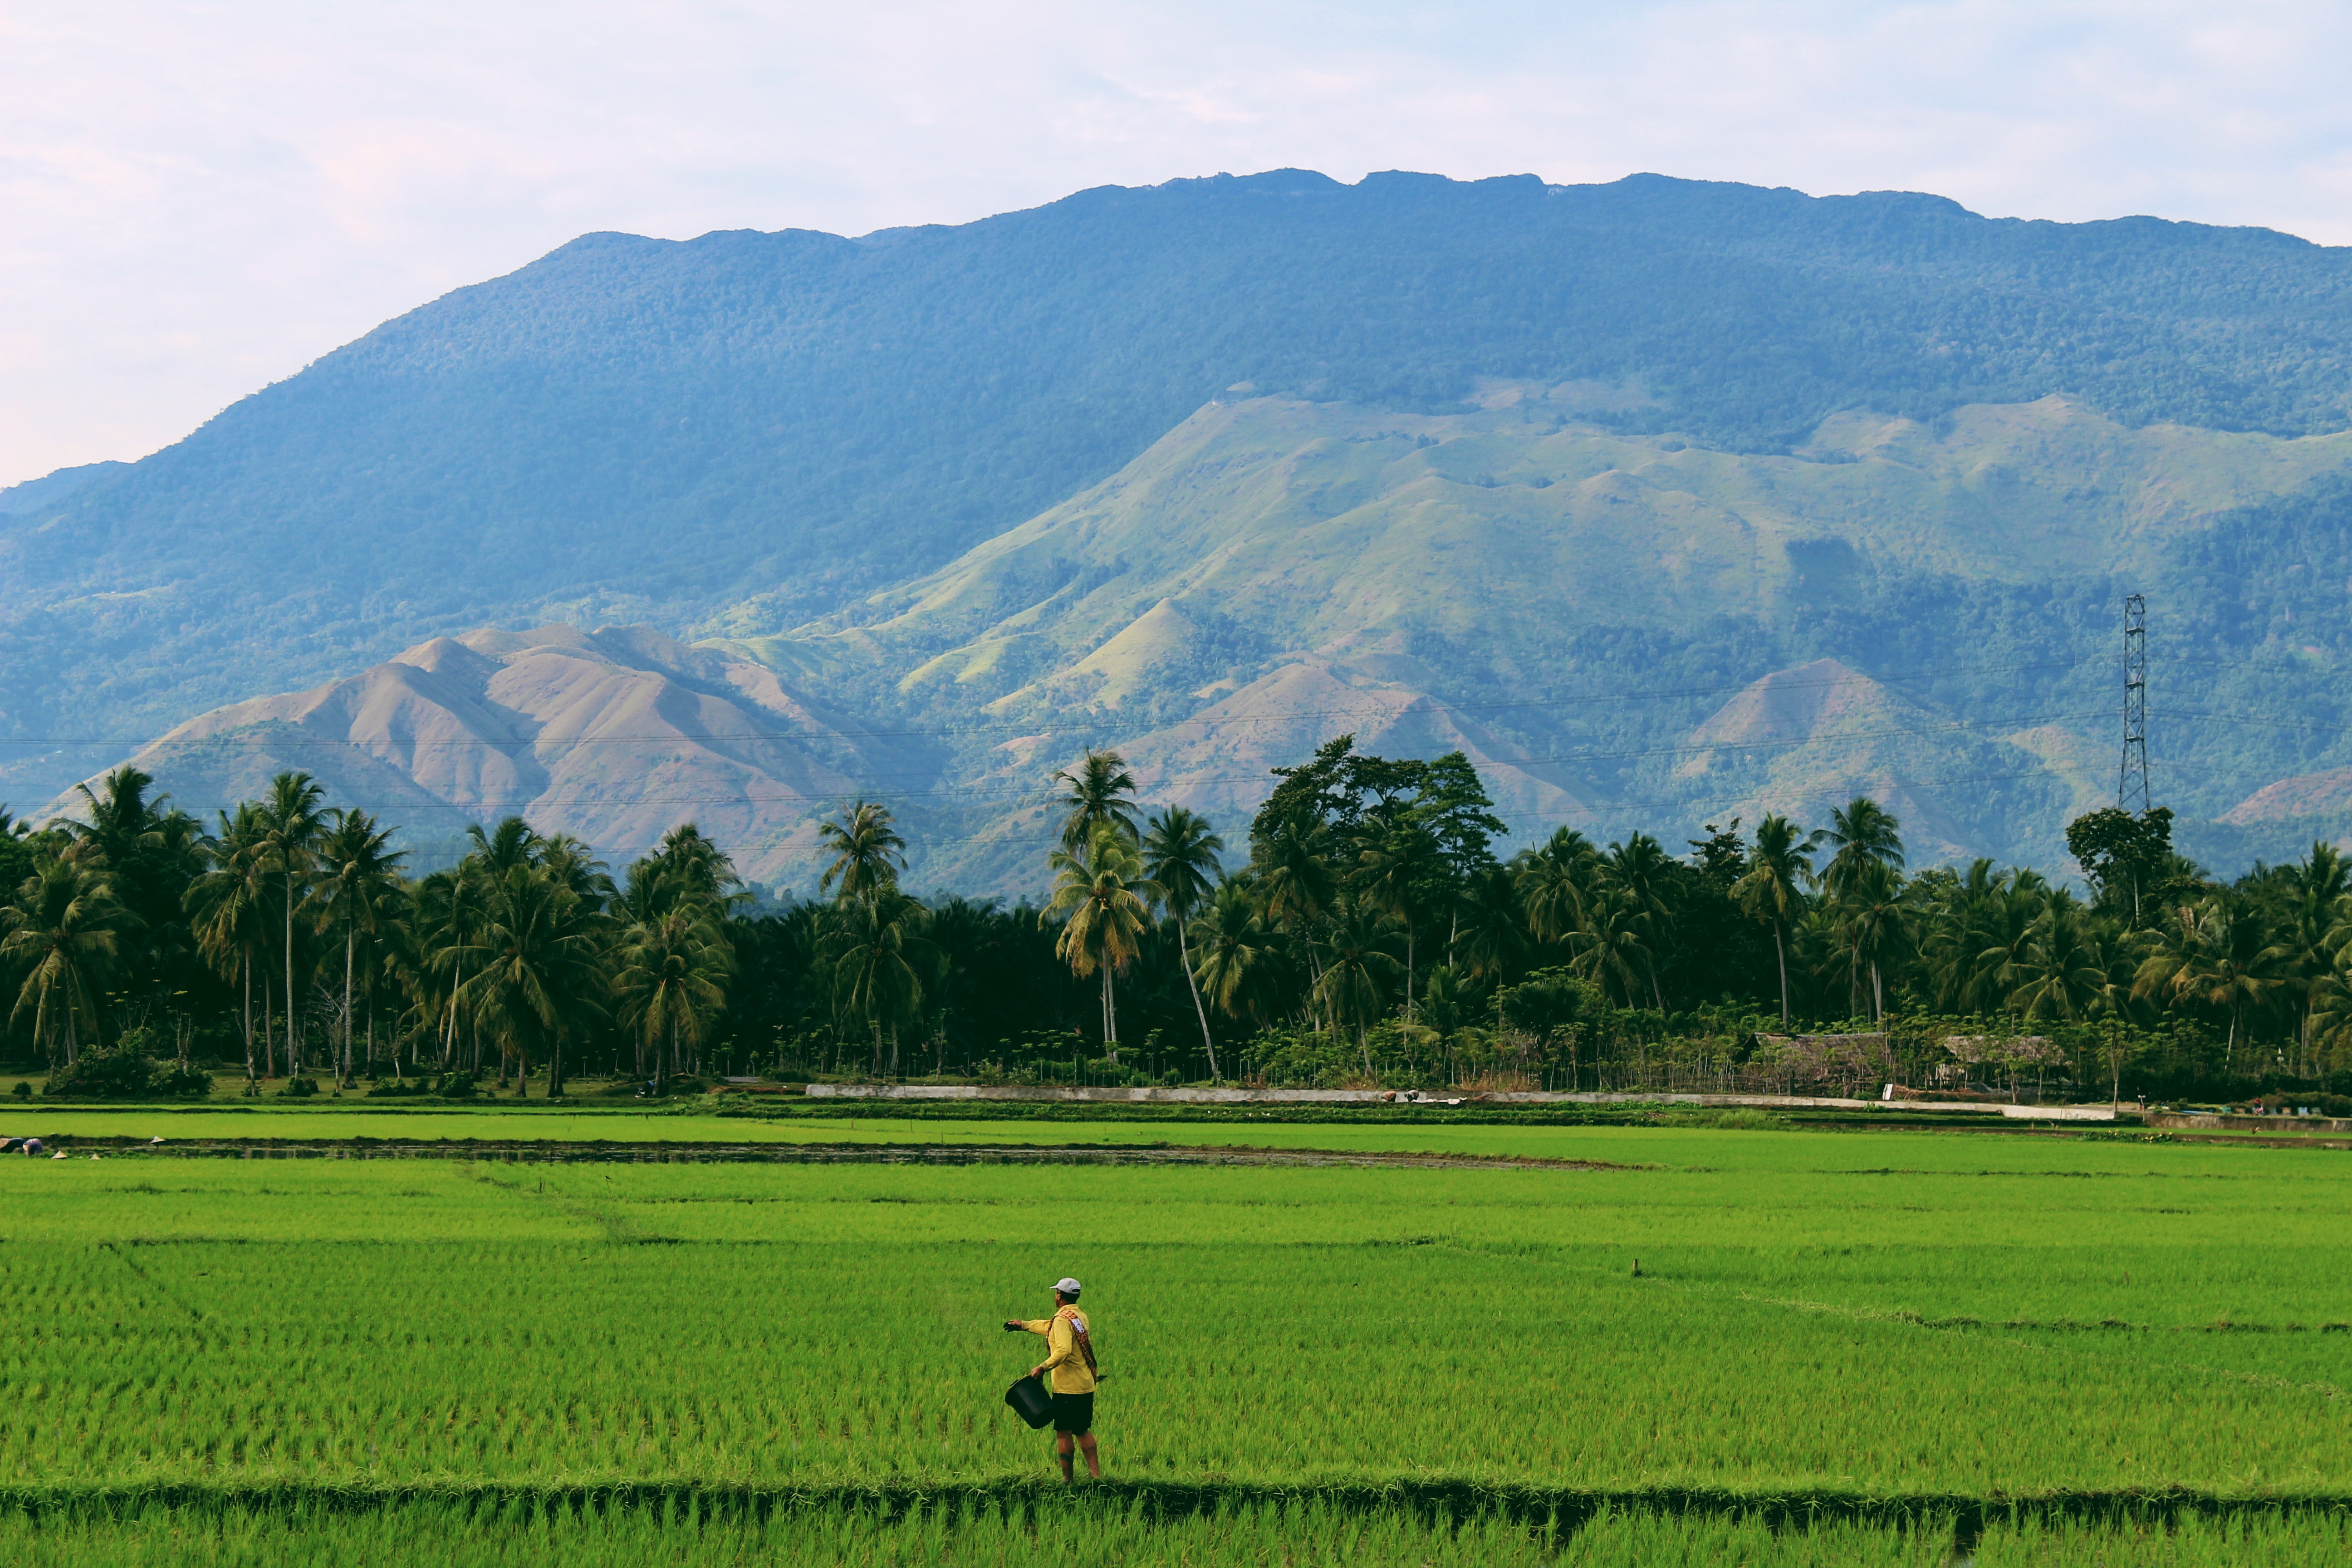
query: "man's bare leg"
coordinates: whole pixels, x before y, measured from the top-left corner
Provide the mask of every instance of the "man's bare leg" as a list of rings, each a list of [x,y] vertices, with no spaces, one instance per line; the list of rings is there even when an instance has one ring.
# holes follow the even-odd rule
[[[1102,1474],[1097,1456],[1097,1441],[1094,1435],[1089,1431],[1078,1436],[1078,1445],[1084,1455],[1091,1478],[1100,1479]],[[1065,1461],[1065,1476],[1069,1479],[1066,1456]]]
[[[1073,1436],[1067,1433],[1059,1433],[1056,1438],[1056,1450],[1062,1477],[1066,1483],[1074,1479],[1072,1457],[1073,1453]]]

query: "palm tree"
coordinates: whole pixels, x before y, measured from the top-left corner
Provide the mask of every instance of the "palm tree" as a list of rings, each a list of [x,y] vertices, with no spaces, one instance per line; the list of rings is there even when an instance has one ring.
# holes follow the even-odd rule
[[[1089,750],[1076,767],[1055,773],[1055,779],[1067,786],[1061,803],[1067,810],[1061,832],[1062,852],[1075,855],[1093,842],[1097,830],[1108,826],[1131,844],[1139,838],[1133,794],[1137,781],[1116,752]]]
[[[1407,820],[1391,826],[1362,849],[1350,885],[1372,908],[1402,922],[1407,948],[1404,974],[1405,1014],[1409,1022],[1414,1013],[1414,979],[1417,963],[1417,917],[1441,888],[1448,869],[1435,837],[1422,823]]]
[[[727,985],[735,969],[735,956],[713,901],[692,897],[647,912],[632,921],[618,950],[613,987],[619,1003],[619,1021],[635,1034],[639,1043],[639,1071],[643,1071],[646,1047],[653,1049],[657,1093],[671,1073],[681,1070],[682,1047],[698,1047],[727,1001]]]
[[[905,840],[894,826],[890,812],[881,805],[860,800],[844,810],[838,821],[827,821],[819,827],[819,845],[835,856],[820,879],[820,891],[831,891],[838,885],[838,898],[845,902],[873,899],[897,884],[897,874],[906,865]]]
[[[1618,946],[1622,953],[1641,957],[1658,1012],[1665,1012],[1656,961],[1673,915],[1665,895],[1676,868],[1657,839],[1636,830],[1622,843],[1612,844],[1599,863],[1599,882],[1618,905]],[[1629,944],[1622,939],[1626,931],[1639,939]]]
[[[379,828],[374,819],[353,808],[333,813],[331,828],[320,839],[316,851],[315,885],[320,931],[339,926],[344,937],[345,959],[341,1016],[342,1047],[338,1071],[339,1088],[352,1081],[352,994],[357,939],[362,932],[373,940],[384,924],[402,883],[397,868],[405,853],[389,851],[390,831]]]
[[[1384,1009],[1388,986],[1402,967],[1390,950],[1391,936],[1381,928],[1376,912],[1357,900],[1345,897],[1335,905],[1323,940],[1318,994],[1329,1011],[1335,1026],[1354,1023],[1367,1078],[1373,1074],[1366,1026]]]
[[[465,834],[471,847],[467,858],[478,862],[500,877],[516,866],[533,863],[540,840],[537,832],[520,816],[508,816],[486,831],[479,823],[468,823]]]
[[[2132,993],[2135,997],[2185,1001],[2225,1010],[2230,1019],[2224,1072],[2233,1070],[2234,1047],[2247,1012],[2285,982],[2286,948],[2270,942],[2256,913],[2233,893],[2218,890],[2196,906],[2182,905],[2146,934],[2147,954],[2135,975]]]
[[[1149,821],[1143,845],[1144,871],[1149,881],[1157,887],[1178,931],[1180,955],[1203,1039],[1213,1082],[1220,1078],[1213,1039],[1193,969],[1187,937],[1187,922],[1213,893],[1214,879],[1220,873],[1219,853],[1225,847],[1206,819],[1184,808],[1171,805]]]
[[[1885,1017],[1883,968],[1901,954],[1910,936],[1910,910],[1903,899],[1903,885],[1897,871],[1882,862],[1871,862],[1855,875],[1835,909],[1837,931],[1851,958],[1856,983],[1865,967],[1870,977],[1873,1019]]]
[[[2118,993],[2112,978],[2113,959],[2099,921],[2067,895],[2053,896],[2037,921],[2011,1003],[2027,1017],[2050,1017],[2073,1022],[2087,1016],[2095,1006],[2113,1010]]]
[[[1866,796],[1856,796],[1843,809],[1832,809],[1830,827],[1814,831],[1808,842],[1809,847],[1827,844],[1836,850],[1822,872],[1823,886],[1832,898],[1846,897],[1868,873],[1866,868],[1877,866],[1899,872],[1905,868],[1905,854],[1898,832],[1900,823],[1877,802]]]
[[[1540,847],[1526,855],[1519,867],[1520,891],[1530,930],[1538,941],[1549,943],[1565,942],[1583,924],[1599,855],[1583,834],[1563,826]]]
[[[1796,825],[1785,816],[1768,813],[1757,826],[1747,872],[1729,890],[1746,915],[1769,924],[1775,939],[1783,1029],[1791,1026],[1786,948],[1786,932],[1803,910],[1802,885],[1812,879],[1811,843],[1801,837]]]
[[[1046,912],[1066,916],[1055,952],[1079,977],[1101,972],[1103,1035],[1107,1058],[1116,1062],[1118,1039],[1113,977],[1138,955],[1150,902],[1163,898],[1163,892],[1145,876],[1141,853],[1114,821],[1097,823],[1082,856],[1066,849],[1055,851],[1048,859],[1057,879]]]
[[[487,914],[487,889],[495,877],[483,858],[470,855],[456,868],[436,871],[424,878],[414,890],[410,920],[417,949],[420,979],[429,981],[446,974],[449,987],[445,1004],[436,996],[431,1010],[439,1014],[440,1065],[446,1071],[461,1064],[459,1027],[467,1014],[465,983],[476,971],[472,966]],[[478,1022],[473,1034],[478,1045]]]
[[[1874,997],[1884,996],[1877,963],[1866,962],[1860,947],[1850,943],[1864,937],[1884,942],[1895,934],[1889,902],[1899,890],[1905,856],[1898,831],[1899,821],[1868,796],[1854,796],[1845,807],[1832,810],[1830,827],[1814,831],[1808,841],[1809,847],[1832,846],[1835,850],[1821,875],[1822,886],[1834,903],[1857,905],[1856,909],[1839,915],[1839,925],[1849,936],[1848,963],[1853,984],[1858,992],[1862,972],[1869,967]]]
[[[66,855],[42,856],[9,906],[0,911],[0,962],[23,965],[26,971],[9,1019],[12,1026],[30,1009],[35,1037],[52,1052],[61,1025],[68,1065],[79,1059],[79,1024],[86,1019],[101,1045],[103,1038],[98,1006],[101,994],[100,984],[113,965],[121,935],[131,927],[134,918],[118,902],[110,878],[89,859]]]
[[[271,871],[280,878],[284,909],[285,978],[289,1075],[300,1071],[300,1036],[295,1004],[296,969],[293,935],[298,881],[310,875],[313,847],[324,826],[323,790],[307,773],[290,772],[278,773],[272,780],[270,796],[260,807],[261,838]]]
[[[1499,980],[1521,961],[1526,952],[1526,922],[1520,910],[1516,879],[1507,868],[1491,865],[1472,872],[1465,880],[1457,902],[1458,914],[1452,945],[1457,950],[1460,969],[1475,979]]]
[[[896,1071],[898,1029],[907,1021],[919,1016],[923,994],[922,976],[936,970],[935,954],[924,933],[928,915],[921,903],[887,881],[841,909],[824,945],[824,955],[831,961],[835,1004],[845,1015],[867,1021],[873,1031],[875,1072],[882,1072],[882,1037],[887,1026],[894,1040],[890,1068]]]
[[[1654,973],[1654,956],[1647,941],[1648,921],[1625,894],[1612,891],[1592,900],[1581,929],[1574,934],[1580,949],[1571,967],[1585,972],[1605,987],[1613,977],[1622,1006],[1635,1007],[1635,984]]]
[[[562,1097],[563,1085],[563,1047],[604,1016],[605,915],[545,867],[522,864],[488,880],[487,919],[473,948],[480,962],[465,989],[500,1044],[502,1054],[516,1060],[516,1095],[527,1096],[527,1075],[535,1047],[549,1066],[547,1098]]]
[[[1304,811],[1284,817],[1255,848],[1256,889],[1269,920],[1294,932],[1303,932],[1322,912],[1336,893],[1337,885],[1328,856],[1328,830]]]
[[[1250,886],[1240,879],[1229,879],[1220,886],[1201,923],[1204,939],[1196,965],[1197,983],[1205,992],[1209,1001],[1229,1018],[1257,1017],[1260,1003],[1281,963]]]
[[[242,1027],[248,1086],[256,1082],[255,1034],[252,1007],[254,969],[268,940],[267,910],[268,866],[264,824],[254,802],[240,804],[234,817],[225,811],[219,814],[220,829],[208,852],[210,868],[191,882],[183,903],[192,921],[200,953],[224,976],[238,979],[242,989]]]

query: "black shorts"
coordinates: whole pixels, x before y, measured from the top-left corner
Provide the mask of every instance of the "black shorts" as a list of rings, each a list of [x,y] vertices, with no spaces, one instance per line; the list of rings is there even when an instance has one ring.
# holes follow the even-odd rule
[[[1081,1435],[1090,1432],[1095,1394],[1091,1392],[1073,1394],[1055,1392],[1051,1394],[1055,1430],[1061,1434]]]

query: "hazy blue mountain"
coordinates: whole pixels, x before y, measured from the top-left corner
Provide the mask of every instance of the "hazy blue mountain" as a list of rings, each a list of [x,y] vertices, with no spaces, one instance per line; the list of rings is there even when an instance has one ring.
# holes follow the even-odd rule
[[[1778,451],[1844,408],[1932,420],[1958,406],[2071,393],[2128,426],[2158,421],[2293,435],[2344,427],[2352,258],[2279,234],[2136,220],[2077,226],[1983,219],[1931,195],[1834,197],[1643,176],[1593,188],[1383,174],[1349,187],[1306,172],[1097,190],[979,223],[841,237],[801,231],[713,234],[686,244],[593,234],[513,274],[427,304],[226,411],[181,444],[0,523],[0,679],[10,732],[148,732],[210,703],[341,674],[435,632],[551,618],[644,620],[673,630],[774,631],[970,547],[1106,476],[1228,387],[1428,412],[1454,408],[1486,378],[1574,384],[1581,417],[1737,451]]]
[[[111,460],[60,468],[40,478],[0,489],[0,513],[40,511],[58,507],[74,493],[96,480],[130,468],[130,464]]]
[[[2092,711],[2118,592],[2158,594],[2161,649],[2231,724],[2182,711],[2161,736],[2178,781],[2240,851],[2327,820],[2319,784],[2236,805],[2271,783],[2343,766],[2346,490],[2325,438],[2352,426],[2352,254],[2276,234],[2136,219],[2078,225],[1983,219],[1933,195],[1835,197],[1642,176],[1599,187],[1381,174],[1352,186],[1296,171],[1095,191],[979,223],[867,235],[718,233],[685,244],[600,234],[394,320],[136,465],[98,465],[10,489],[0,506],[0,798],[37,802],[205,710],[357,676],[414,645],[477,628],[626,623],[758,651],[830,711],[944,729],[978,722],[965,698],[1077,722],[1118,680],[1152,722],[1177,722],[1264,681],[1360,680],[1330,627],[1362,610],[1353,658],[1387,601],[1332,601],[1283,551],[1354,552],[1426,604],[1382,631],[1444,678],[1403,682],[1440,706],[1570,689],[1709,692],[1548,728],[1519,716],[1478,721],[1492,744],[1643,752],[1685,741],[1748,682],[1827,658],[1936,715]],[[1257,501],[1186,525],[1258,553],[1232,605],[1206,589],[1167,592],[1169,508],[1122,512],[1128,544],[1024,556],[1039,608],[1112,588],[1126,621],[1062,616],[1015,687],[916,675],[963,636],[940,618],[886,637],[910,584],[992,562],[991,543],[1144,473],[1217,489],[1220,457],[1179,464],[1165,443],[1214,404],[1295,408],[1312,425]],[[1423,477],[1448,491],[1447,552],[1416,554],[1409,466],[1332,464],[1328,443],[1390,449],[1407,419],[1444,458],[1487,467]],[[1529,784],[1529,798],[1696,808],[1699,796],[1625,760]],[[1747,595],[1675,575],[1761,512],[1777,518]],[[2033,751],[2053,801],[2087,789],[2097,724]],[[1470,492],[1510,489],[1574,484],[1582,508],[1491,515]],[[944,832],[976,764],[938,747]],[[1981,411],[2050,407],[2081,416],[2054,430]],[[870,634],[876,657],[799,662]],[[1610,440],[1648,454],[1591,468]],[[2001,842],[2047,842],[2039,819]],[[1875,477],[1842,491],[1841,464]]]

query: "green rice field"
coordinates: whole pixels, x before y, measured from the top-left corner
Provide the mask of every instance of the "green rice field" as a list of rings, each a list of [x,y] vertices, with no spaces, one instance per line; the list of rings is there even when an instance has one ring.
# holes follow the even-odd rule
[[[822,1563],[2342,1563],[2352,1507],[2352,1152],[1977,1133],[1307,1125],[1252,1130],[1255,1144],[1529,1156],[1584,1164],[1517,1168],[563,1163],[458,1158],[250,1161],[147,1153],[0,1163],[0,1549],[12,1562]],[[1039,1345],[999,1320],[1045,1314],[1058,1275],[1084,1278],[1106,1377],[1097,1407],[1107,1481],[1063,1493],[1047,1447],[999,1403]],[[1240,1142],[1232,1128],[1007,1125],[1003,1140]],[[726,1133],[982,1142],[992,1123],[789,1127],[725,1121]],[[121,1111],[105,1135],[185,1137],[185,1118]],[[470,1138],[561,1118],[458,1113]]]

